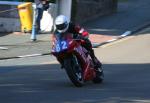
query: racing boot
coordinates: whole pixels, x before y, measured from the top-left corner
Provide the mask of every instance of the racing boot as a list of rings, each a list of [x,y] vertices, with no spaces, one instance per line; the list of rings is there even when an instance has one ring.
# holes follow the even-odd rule
[[[92,48],[90,51],[90,55],[94,64],[95,67],[97,64],[96,57],[94,53],[94,50]]]
[[[90,55],[92,59],[94,64],[94,68],[96,72],[96,75],[101,76],[99,77],[104,78],[104,76],[101,62],[99,61],[98,60],[95,55],[94,52],[93,48],[90,53]]]
[[[102,64],[99,62],[94,53],[94,50],[92,48],[90,51],[90,55],[94,64],[95,68],[99,68],[97,67],[101,68]]]

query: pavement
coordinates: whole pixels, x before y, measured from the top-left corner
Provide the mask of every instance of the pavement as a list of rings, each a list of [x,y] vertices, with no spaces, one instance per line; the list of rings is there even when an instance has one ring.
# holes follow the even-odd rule
[[[88,22],[83,25],[91,34],[90,37],[91,42],[92,40],[93,47],[98,47],[107,43],[109,43],[117,40],[134,34],[141,30],[150,26],[150,0],[122,0],[122,2],[119,2],[118,7],[118,11],[114,14],[98,18]],[[47,33],[39,34],[37,36],[37,41],[33,41],[30,39],[31,35],[32,34],[28,33],[15,32],[13,33],[0,33],[0,60],[6,59],[21,58],[35,56],[48,55],[50,54],[51,46],[51,33]]]

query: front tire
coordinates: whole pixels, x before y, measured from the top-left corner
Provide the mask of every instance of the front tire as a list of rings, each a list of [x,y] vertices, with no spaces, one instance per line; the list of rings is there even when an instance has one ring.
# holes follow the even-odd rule
[[[71,56],[67,58],[64,60],[65,71],[66,70],[68,76],[72,82],[76,87],[82,87],[83,86],[83,82],[82,71],[79,63],[78,62],[77,58],[75,57],[77,56]]]

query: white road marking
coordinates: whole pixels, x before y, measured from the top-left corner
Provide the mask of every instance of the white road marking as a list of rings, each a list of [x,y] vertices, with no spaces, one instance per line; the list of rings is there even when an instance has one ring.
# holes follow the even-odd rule
[[[103,48],[113,45],[117,43],[122,42],[126,40],[130,39],[134,36],[131,36],[127,38],[126,38],[123,37],[125,37],[131,34],[133,32],[131,31],[127,31],[125,32],[117,38],[110,40],[106,41],[109,43],[101,46]],[[123,39],[120,38],[125,38]],[[118,41],[117,42],[117,40],[118,40]],[[116,42],[113,42],[114,41]],[[112,43],[111,44],[111,42],[112,42]]]
[[[28,57],[41,56],[43,54],[31,54],[29,55],[28,55],[16,56],[20,58]]]
[[[129,35],[133,32],[129,31],[124,32],[121,36],[122,37],[124,37]]]
[[[9,48],[4,47],[0,47],[0,50],[7,50]]]

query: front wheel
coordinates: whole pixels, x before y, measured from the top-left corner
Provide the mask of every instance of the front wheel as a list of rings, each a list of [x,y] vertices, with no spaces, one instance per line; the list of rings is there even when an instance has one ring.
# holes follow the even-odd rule
[[[83,86],[83,81],[82,70],[79,63],[78,62],[77,58],[75,57],[77,56],[71,56],[68,58],[64,59],[64,63],[65,69],[67,73],[68,76],[72,82],[76,87],[80,87]]]

